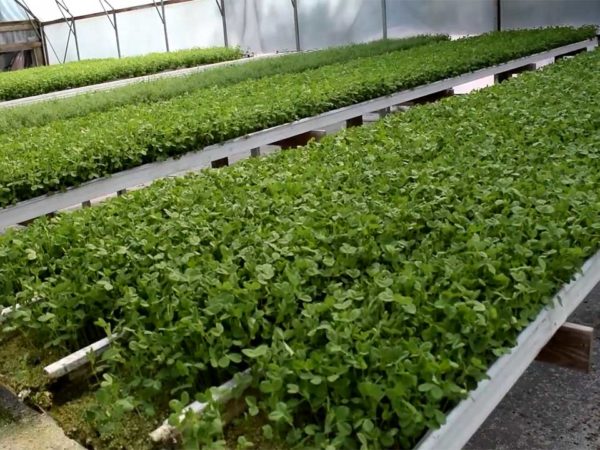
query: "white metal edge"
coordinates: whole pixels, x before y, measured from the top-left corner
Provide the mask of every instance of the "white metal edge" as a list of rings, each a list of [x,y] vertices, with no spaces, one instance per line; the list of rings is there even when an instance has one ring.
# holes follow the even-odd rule
[[[476,388],[447,415],[446,422],[441,428],[429,432],[414,449],[417,450],[459,450],[464,446],[536,357],[541,350],[577,307],[600,281],[600,250],[583,265],[582,272],[572,281],[561,289],[553,299],[551,305],[544,309],[535,320],[519,335],[516,346],[507,354],[499,358],[490,368],[487,373],[489,378],[480,382]]]
[[[236,379],[232,378],[216,388],[213,394],[213,398],[216,402],[221,403],[227,402],[231,397],[232,391],[238,387]],[[149,434],[150,437],[153,442],[161,442],[166,440],[175,433],[176,428],[169,423],[167,418],[164,423]],[[187,412],[191,411],[197,415],[201,415],[208,406],[209,404],[205,402],[194,401],[183,409],[182,413],[179,417],[179,422],[183,421]],[[243,376],[249,375],[251,369],[247,369],[239,375]]]
[[[116,334],[115,335],[101,339],[45,367],[44,371],[47,376],[52,379],[59,378],[83,366],[89,362],[89,355],[93,354],[97,357],[107,350],[112,342],[120,337],[120,335]]]
[[[28,105],[48,101],[63,99],[80,95],[109,90],[144,82],[149,82],[167,78],[181,77],[221,67],[243,64],[252,61],[282,56],[289,53],[269,53],[248,57],[243,57],[238,59],[174,70],[171,70],[137,77],[111,81],[97,84],[62,90],[43,94],[0,102],[0,108],[7,108]]]
[[[259,131],[221,143],[208,146],[198,151],[187,153],[180,157],[151,163],[123,171],[70,188],[64,192],[54,193],[21,202],[0,210],[0,233],[4,232],[8,227],[97,198],[112,194],[118,191],[150,183],[155,180],[172,175],[193,172],[210,166],[212,161],[241,153],[316,129],[323,128],[368,113],[437,93],[471,81],[512,70],[542,60],[585,48],[597,44],[596,38],[578,42],[497,65],[396,93],[327,112],[311,117]]]

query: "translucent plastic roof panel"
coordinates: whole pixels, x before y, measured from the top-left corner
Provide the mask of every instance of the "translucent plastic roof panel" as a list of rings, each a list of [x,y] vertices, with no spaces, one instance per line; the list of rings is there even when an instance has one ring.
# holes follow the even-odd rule
[[[56,0],[20,0],[27,5],[40,21],[44,22],[62,18],[64,13],[69,18],[69,13],[73,16],[78,16],[96,13],[103,12],[102,2],[108,10],[107,3],[111,5],[114,9],[118,9],[145,4],[151,3],[151,0],[111,0],[100,2],[100,0],[58,0],[58,3],[64,5],[68,12],[62,11],[58,5]],[[161,3],[157,0],[157,4]]]
[[[0,0],[0,22],[7,21],[11,21],[26,20],[27,16],[23,9],[14,2],[14,0]]]

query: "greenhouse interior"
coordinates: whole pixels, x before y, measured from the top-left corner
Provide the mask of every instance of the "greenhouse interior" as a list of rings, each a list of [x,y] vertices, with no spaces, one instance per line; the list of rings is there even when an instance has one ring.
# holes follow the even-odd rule
[[[331,450],[600,450],[600,36],[600,0],[0,0],[0,450],[316,449]]]

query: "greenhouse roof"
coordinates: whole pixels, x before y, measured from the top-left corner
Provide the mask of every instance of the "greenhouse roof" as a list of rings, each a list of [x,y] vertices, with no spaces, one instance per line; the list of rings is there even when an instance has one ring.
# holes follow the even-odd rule
[[[106,11],[116,10],[144,5],[155,4],[160,7],[161,0],[0,0],[0,20],[20,20],[28,18],[22,6],[28,8],[35,17],[42,22],[46,22],[61,19],[99,13]]]

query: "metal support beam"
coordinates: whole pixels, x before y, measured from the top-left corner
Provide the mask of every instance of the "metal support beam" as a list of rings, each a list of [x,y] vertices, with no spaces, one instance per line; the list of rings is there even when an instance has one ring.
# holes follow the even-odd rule
[[[69,34],[65,48],[65,52],[63,60],[63,63],[66,62],[67,53],[71,35],[73,35],[78,60],[81,60],[80,52],[75,21],[75,19],[68,8],[64,3],[64,0],[55,0],[55,3],[69,28]]]
[[[223,35],[224,39],[224,46],[228,48],[228,37],[227,24],[226,17],[225,0],[215,0],[216,3],[222,18]]]
[[[115,9],[114,10],[116,14],[135,11],[146,9],[153,8],[157,7],[153,0],[153,3],[149,3],[126,7]],[[97,12],[93,13],[74,16],[74,20],[80,20],[87,19],[105,16],[104,12]],[[190,2],[198,0],[164,0],[165,7],[166,6]],[[42,25],[51,25],[66,22],[65,18],[60,18],[58,19],[42,22]]]
[[[294,20],[295,37],[296,45],[296,51],[300,52],[301,50],[300,37],[299,27],[298,10],[298,0],[291,0],[292,6],[293,6]]]
[[[496,27],[497,31],[501,31],[502,27],[502,18],[501,1],[503,0],[495,0],[496,8]]]
[[[383,38],[384,40],[388,38],[388,33],[387,12],[387,1],[385,0],[381,0],[382,18]]]
[[[164,0],[160,0],[160,5],[154,0],[152,1],[156,10],[163,25],[164,36],[165,40],[166,51],[169,52],[170,50],[168,35],[167,24],[165,12],[165,4]]]
[[[115,35],[118,57],[120,58],[122,57],[121,52],[117,21],[117,16],[114,7],[110,4],[108,0],[98,0],[105,14],[115,33]]]

